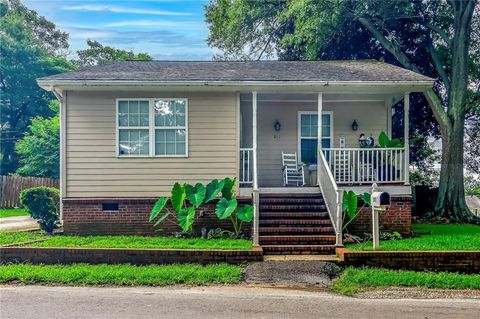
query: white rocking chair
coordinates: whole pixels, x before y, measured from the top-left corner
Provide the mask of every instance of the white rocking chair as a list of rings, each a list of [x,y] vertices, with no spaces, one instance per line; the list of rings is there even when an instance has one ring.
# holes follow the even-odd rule
[[[298,165],[297,158],[297,152],[289,154],[282,152],[282,160],[283,170],[284,186],[294,185],[297,186],[305,186],[304,168],[302,165]]]

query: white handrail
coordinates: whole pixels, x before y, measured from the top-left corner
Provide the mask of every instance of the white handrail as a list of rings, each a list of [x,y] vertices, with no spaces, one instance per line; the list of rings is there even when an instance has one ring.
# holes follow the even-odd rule
[[[360,184],[383,183],[405,183],[408,179],[408,168],[405,168],[404,159],[407,154],[405,148],[324,148],[322,150],[336,182],[340,184]]]
[[[342,221],[342,211],[343,191],[338,188],[335,180],[330,169],[330,167],[322,151],[320,149],[318,156],[318,163],[317,168],[318,172],[317,176],[320,189],[333,226],[336,234],[336,246],[343,246]]]
[[[239,183],[244,184],[252,184],[253,182],[253,148],[240,148],[240,164],[239,179]]]

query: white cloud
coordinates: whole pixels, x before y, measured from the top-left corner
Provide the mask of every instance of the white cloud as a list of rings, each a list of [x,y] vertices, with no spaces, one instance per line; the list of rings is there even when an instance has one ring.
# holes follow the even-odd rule
[[[65,6],[61,7],[61,10],[78,11],[93,11],[97,12],[104,11],[115,13],[120,13],[143,14],[155,15],[172,16],[185,16],[192,15],[192,13],[176,11],[161,10],[145,9],[140,9],[109,5],[71,5],[69,6]]]
[[[192,29],[203,28],[204,24],[193,21],[179,21],[145,20],[125,20],[127,21],[122,21],[109,23],[104,25],[106,27],[118,27],[131,26],[154,27],[161,27],[181,29]]]

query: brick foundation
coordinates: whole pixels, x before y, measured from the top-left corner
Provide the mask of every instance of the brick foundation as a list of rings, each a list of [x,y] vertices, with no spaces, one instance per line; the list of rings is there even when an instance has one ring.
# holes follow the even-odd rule
[[[180,231],[175,220],[171,216],[158,227],[153,227],[153,223],[148,223],[148,217],[156,199],[152,198],[65,198],[63,202],[63,217],[64,233],[70,235],[169,235]],[[411,197],[392,197],[392,204],[385,213],[380,215],[380,225],[382,231],[397,231],[403,234],[411,233],[411,218],[412,202]],[[219,221],[214,212],[216,202],[202,207],[197,215],[194,225],[194,232],[199,234],[202,228],[210,229],[219,228],[231,230],[231,224],[229,220]],[[348,230],[353,233],[371,232],[371,210],[367,208],[362,211],[354,222],[349,225]],[[104,204],[118,204],[118,211],[103,210]],[[252,225],[244,225],[243,230],[245,235],[250,235]],[[251,204],[251,198],[240,198],[238,204]]]
[[[169,217],[157,227],[153,227],[153,223],[148,222],[148,218],[151,210],[156,199],[152,198],[68,198],[63,200],[63,219],[64,233],[68,235],[168,235],[181,231],[173,217]],[[214,211],[216,203],[212,201],[212,203],[201,207],[197,213],[193,228],[195,233],[199,234],[202,228],[209,230],[218,227],[224,229],[231,230],[231,225],[230,220],[224,220],[220,221],[216,216]],[[118,204],[118,210],[103,210],[105,204]],[[245,235],[249,235],[251,229],[250,225],[243,225],[243,231]],[[239,204],[244,204],[251,203],[251,200],[247,199],[239,199]]]
[[[412,199],[410,196],[396,197],[391,197],[391,204],[384,213],[380,214],[380,230],[386,232],[398,231],[402,234],[411,234],[412,216]],[[354,233],[371,233],[372,229],[371,208],[364,208],[357,217],[348,227],[349,232]]]

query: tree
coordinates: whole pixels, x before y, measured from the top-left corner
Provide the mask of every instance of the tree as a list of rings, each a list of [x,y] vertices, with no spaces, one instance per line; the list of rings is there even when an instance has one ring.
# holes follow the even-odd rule
[[[467,99],[470,83],[480,80],[469,78],[471,66],[476,61],[478,66],[478,47],[470,47],[470,43],[476,43],[479,36],[478,31],[471,42],[472,24],[478,23],[479,11],[476,0],[436,0],[428,1],[414,0],[406,1],[360,0],[342,1],[334,0],[316,1],[312,0],[260,2],[244,0],[236,1],[218,0],[210,3],[206,8],[206,19],[210,29],[209,44],[223,50],[227,56],[238,56],[242,58],[260,58],[268,56],[308,59],[331,57],[337,58],[343,52],[360,51],[358,55],[376,53],[387,59],[393,58],[397,63],[408,69],[437,78],[434,88],[426,92],[425,96],[440,127],[443,144],[442,159],[442,170],[440,176],[439,194],[435,208],[437,216],[460,222],[479,220],[468,209],[465,202],[463,180],[463,143],[466,115],[469,108]],[[349,47],[341,42],[346,38],[352,39],[354,47]],[[473,15],[476,9],[475,20]]]
[[[57,100],[50,102],[50,108],[57,114],[50,118],[46,118],[39,116],[33,118],[31,124],[28,128],[28,132],[16,143],[16,151],[20,156],[20,163],[21,165],[17,171],[20,175],[41,177],[54,178],[59,179],[59,163],[60,127],[60,120],[58,112],[59,104]]]
[[[132,60],[147,61],[152,60],[152,57],[146,53],[142,53],[136,54],[133,52],[114,48],[109,46],[105,46],[94,40],[87,40],[88,49],[76,51],[79,59],[75,61],[76,64],[83,67],[110,63],[114,61]]]
[[[10,173],[15,172],[18,166],[18,156],[14,151],[15,143],[22,135],[30,123],[32,117],[39,115],[48,116],[54,115],[47,105],[54,98],[52,94],[41,89],[36,82],[36,78],[70,70],[74,67],[62,56],[68,47],[68,35],[56,29],[55,25],[43,18],[38,16],[36,12],[28,9],[16,0],[9,0],[0,3],[0,105],[1,109],[0,132],[0,151],[2,156],[0,164],[0,174],[4,175]]]

